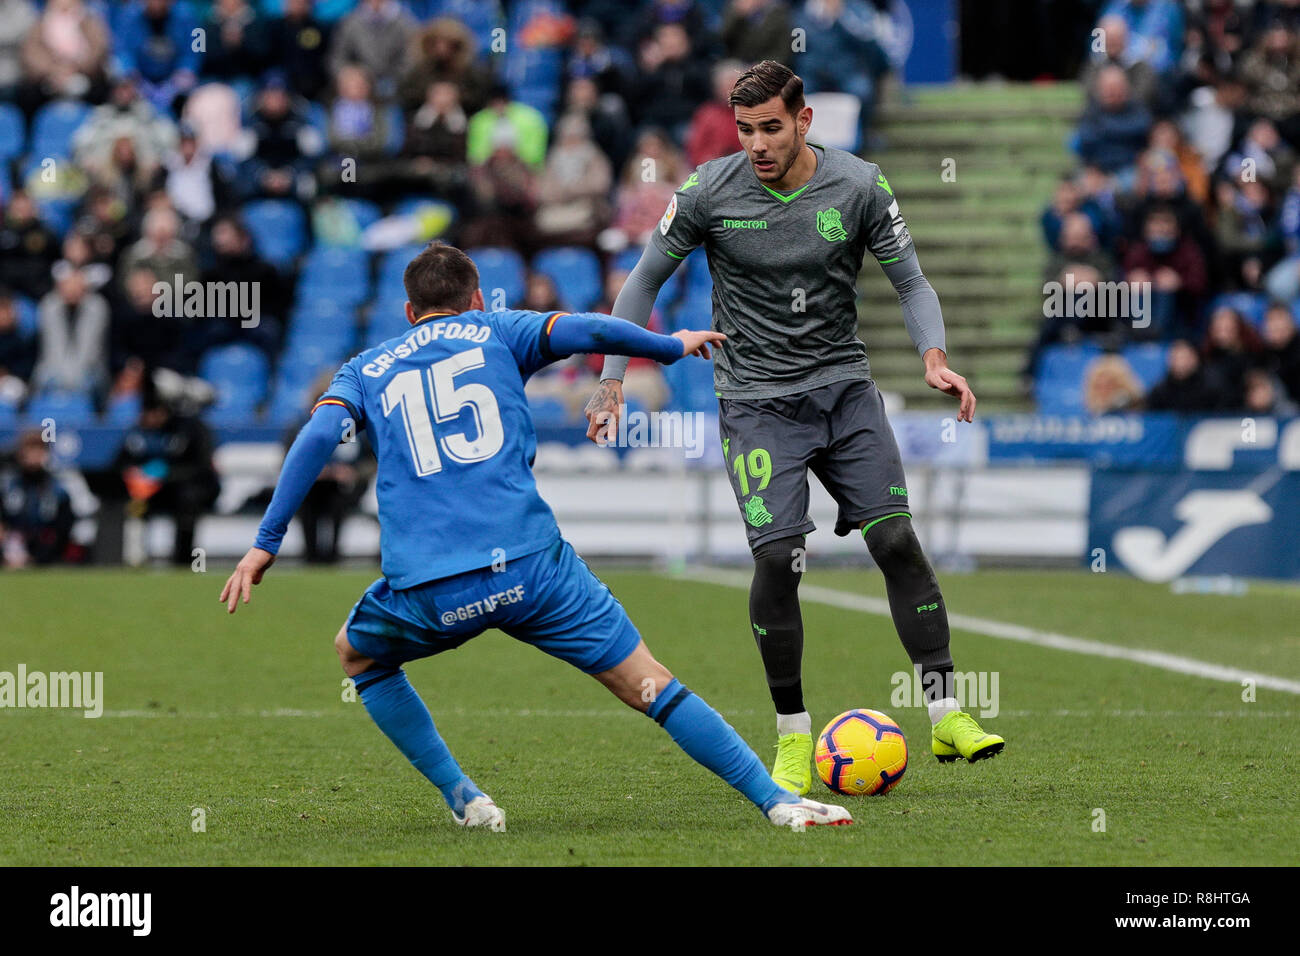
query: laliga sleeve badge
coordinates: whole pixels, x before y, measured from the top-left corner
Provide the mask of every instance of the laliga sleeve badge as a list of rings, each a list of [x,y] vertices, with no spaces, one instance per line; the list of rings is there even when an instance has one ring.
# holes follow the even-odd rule
[[[677,211],[677,199],[675,193],[669,203],[659,225],[659,230],[662,235],[666,236]]]

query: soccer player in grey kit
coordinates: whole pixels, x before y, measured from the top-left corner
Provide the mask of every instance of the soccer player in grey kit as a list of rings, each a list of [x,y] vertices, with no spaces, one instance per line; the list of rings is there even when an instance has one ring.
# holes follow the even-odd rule
[[[856,283],[865,253],[873,254],[898,294],[907,328],[922,358],[926,383],[959,400],[958,421],[972,421],[977,400],[963,377],[948,368],[939,299],[923,274],[892,189],[878,167],[844,151],[805,142],[813,111],[805,105],[802,79],[777,62],[763,61],[739,77],[730,96],[743,151],[704,163],[679,187],[612,309],[616,316],[646,325],[660,287],[693,248],[704,246],[713,283],[713,328],[729,337],[715,351],[715,380],[724,457],[756,565],[749,600],[751,624],[777,714],[777,755],[772,774],[778,783],[803,795],[811,789],[813,740],[802,691],[803,628],[798,596],[804,535],[816,529],[808,514],[807,472],[812,471],[838,504],[837,536],[859,530],[886,583],[895,628],[920,677],[932,722],[932,750],[939,761],[978,760],[1003,750],[1004,738],[985,732],[954,698],[947,612],[937,580],[913,530],[901,457],[857,332]],[[599,388],[587,405],[588,437],[601,444],[616,433],[626,360],[608,356]]]

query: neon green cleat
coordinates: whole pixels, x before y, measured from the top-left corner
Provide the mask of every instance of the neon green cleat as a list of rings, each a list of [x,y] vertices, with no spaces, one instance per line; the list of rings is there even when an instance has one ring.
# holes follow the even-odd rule
[[[772,779],[779,785],[801,796],[806,795],[812,788],[812,770],[813,740],[811,734],[801,733],[791,733],[778,737],[777,756],[772,772]]]
[[[948,712],[932,729],[932,749],[935,756],[940,762],[951,762],[963,757],[971,763],[995,755],[1003,750],[1006,741],[1001,736],[985,733],[970,714],[960,711]]]

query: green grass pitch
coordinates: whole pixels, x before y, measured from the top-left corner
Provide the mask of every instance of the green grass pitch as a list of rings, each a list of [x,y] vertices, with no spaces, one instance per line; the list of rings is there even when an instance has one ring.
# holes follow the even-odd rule
[[[953,644],[958,670],[998,671],[1001,715],[985,724],[1009,738],[1004,754],[978,764],[939,765],[930,755],[924,710],[890,707],[890,676],[908,666],[888,618],[806,602],[805,685],[816,728],[850,706],[885,709],[902,724],[912,752],[902,784],[884,798],[846,798],[857,825],[796,834],[769,826],[745,800],[681,754],[662,731],[576,671],[496,632],[407,669],[461,765],[508,811],[506,835],[455,828],[440,798],[373,726],[359,703],[345,703],[331,639],[371,574],[273,569],[249,606],[230,619],[216,601],[225,570],[206,573],[61,572],[12,574],[0,578],[0,671],[104,671],[105,716],[96,720],[71,711],[0,709],[0,865],[623,864],[914,864],[1247,865],[1292,863],[1300,854],[1296,694],[1261,689],[1246,703],[1241,685],[956,631]],[[982,572],[943,579],[951,611],[1300,680],[1300,591],[1259,585],[1247,597],[1185,596],[1113,574]],[[767,761],[775,741],[768,698],[747,622],[744,590],[620,569],[604,575],[661,661],[724,714]],[[881,597],[878,573],[812,568],[805,583]],[[206,814],[205,832],[192,829],[196,807]]]

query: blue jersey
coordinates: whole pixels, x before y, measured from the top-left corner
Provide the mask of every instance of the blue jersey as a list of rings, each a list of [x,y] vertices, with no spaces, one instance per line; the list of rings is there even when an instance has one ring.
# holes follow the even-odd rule
[[[529,376],[555,359],[547,340],[558,313],[471,311],[425,318],[408,331],[358,355],[343,366],[318,404],[344,405],[359,427],[366,428],[378,461],[377,485],[383,575],[396,590],[532,554],[553,544],[561,536],[555,518],[537,490],[531,469],[537,441],[523,386]]]

